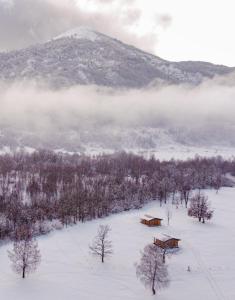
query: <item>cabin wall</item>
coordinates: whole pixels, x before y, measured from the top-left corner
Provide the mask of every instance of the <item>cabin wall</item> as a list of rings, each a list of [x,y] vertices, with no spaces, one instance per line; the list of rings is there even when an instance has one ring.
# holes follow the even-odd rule
[[[157,239],[154,239],[154,244],[162,248],[168,248],[172,249],[174,248],[178,248],[178,241],[173,239],[171,240],[166,241],[162,241]]]
[[[151,226],[160,226],[161,224],[161,220],[155,219],[157,220],[151,220],[150,223]]]
[[[173,239],[171,240],[165,242],[165,243],[168,248],[178,248],[178,241]]]
[[[143,224],[148,225],[147,222],[147,220],[143,219],[142,218],[140,222]]]
[[[149,226],[161,226],[161,220],[156,219],[152,220],[141,219],[141,223]]]
[[[157,239],[155,239],[154,242],[154,244],[158,246],[159,247],[164,248],[164,242],[161,241]]]

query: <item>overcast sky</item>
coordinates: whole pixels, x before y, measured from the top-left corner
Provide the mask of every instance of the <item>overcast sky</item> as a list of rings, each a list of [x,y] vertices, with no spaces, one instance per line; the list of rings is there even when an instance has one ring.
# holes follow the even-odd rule
[[[104,0],[0,0],[0,50],[10,50],[24,47],[37,42],[43,42],[73,27],[83,25],[88,26],[143,49],[151,52],[163,58],[176,61],[183,60],[200,60],[235,66],[235,42],[233,33],[235,26],[235,0],[229,0]]]
[[[142,9],[150,14],[154,12],[160,13],[166,13],[170,15],[172,19],[171,25],[164,31],[159,31],[158,43],[155,49],[156,53],[163,57],[172,60],[199,60],[210,61],[221,64],[225,64],[235,66],[235,41],[234,37],[235,21],[235,0],[146,0],[137,0]]]

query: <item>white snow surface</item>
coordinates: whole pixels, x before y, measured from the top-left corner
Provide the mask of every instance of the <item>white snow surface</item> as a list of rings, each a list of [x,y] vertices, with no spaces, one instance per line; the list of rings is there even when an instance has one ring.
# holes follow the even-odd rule
[[[235,228],[234,224],[235,202],[235,188],[224,188],[217,194],[213,191],[206,191],[215,211],[214,217],[210,223],[202,224],[188,216],[184,207],[174,208],[170,226],[166,225],[168,221],[163,220],[163,226],[150,228],[140,223],[140,217],[146,213],[156,214],[165,218],[165,207],[160,208],[158,202],[152,202],[140,210],[135,210],[88,222],[67,228],[60,231],[55,231],[46,236],[40,237],[38,241],[42,256],[42,262],[36,273],[32,274],[24,280],[12,272],[7,255],[7,250],[12,248],[11,243],[0,247],[0,299],[9,300],[64,300],[102,300],[106,299],[113,300],[146,300],[150,299],[167,300],[177,299],[184,300],[226,300],[235,300],[235,261],[234,257],[235,249]],[[170,280],[170,286],[153,297],[150,290],[145,289],[136,277],[134,263],[140,260],[140,251],[146,244],[151,243],[157,234],[167,234],[181,239],[179,251],[167,258]],[[88,246],[95,235],[99,224],[109,224],[112,228],[110,235],[114,248],[114,254],[103,264],[89,253]],[[192,272],[186,271],[189,265]]]
[[[68,37],[79,39],[86,39],[94,42],[95,41],[99,39],[99,36],[95,31],[88,27],[83,26],[79,26],[81,27],[74,28],[54,38],[54,39],[58,39]]]
[[[123,150],[128,153],[132,153],[146,157],[144,158],[149,158],[153,156],[161,161],[174,159],[179,160],[185,160],[194,158],[196,156],[207,157],[207,158],[219,156],[223,157],[225,159],[235,159],[235,147],[222,147],[218,146],[210,147],[203,147],[185,146],[174,144],[169,146],[162,146],[158,148],[146,149],[137,149],[124,148]],[[93,147],[87,147],[84,153],[87,155],[98,155],[104,153],[110,154],[115,153],[116,150]],[[56,152],[68,153],[70,154],[73,152],[69,152],[64,149],[57,149]],[[76,152],[79,153],[81,152]]]
[[[160,161],[173,159],[178,160],[185,160],[194,158],[195,156],[206,157],[208,158],[213,157],[220,156],[224,159],[230,160],[231,159],[235,159],[235,147],[221,147],[217,146],[211,147],[197,147],[189,146],[173,145],[169,146],[149,149],[131,149],[127,148],[121,149],[129,153],[133,153],[137,155],[140,155],[148,159],[149,158],[154,155],[156,159],[159,159]],[[54,149],[55,153],[60,153],[72,155],[75,153],[78,154],[84,154],[89,156],[93,156],[103,154],[112,154],[116,152],[116,150],[105,148],[99,147],[86,147],[84,151],[68,151],[62,148],[60,149]],[[14,150],[7,146],[6,146],[1,148],[0,149],[0,155],[9,154],[22,151],[31,154],[37,149],[30,147],[18,147]]]
[[[156,219],[157,218],[158,220],[158,217],[155,217],[148,214],[145,214],[144,217],[143,215],[141,219],[148,220]]]

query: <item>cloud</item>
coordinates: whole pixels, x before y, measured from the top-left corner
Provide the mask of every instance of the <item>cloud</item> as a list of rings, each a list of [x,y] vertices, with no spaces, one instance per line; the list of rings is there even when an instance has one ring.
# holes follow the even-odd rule
[[[94,87],[76,87],[58,92],[39,89],[29,83],[17,84],[10,88],[2,87],[0,94],[0,130],[8,129],[8,137],[15,135],[17,140],[24,131],[36,143],[42,138],[42,146],[47,147],[48,143],[55,145],[76,145],[95,142],[100,145],[116,145],[120,147],[131,144],[132,139],[136,142],[141,139],[146,139],[149,146],[155,138],[157,144],[161,143],[163,135],[159,136],[159,130],[178,142],[199,145],[203,144],[222,145],[235,145],[235,87],[211,81],[205,83],[198,87],[190,88],[183,86],[172,86],[146,90],[116,91]],[[30,146],[35,145],[31,142]],[[18,132],[13,134],[14,130]]]
[[[157,41],[157,35],[156,31],[140,35],[132,30],[134,25],[138,25],[141,21],[143,12],[137,7],[134,0],[118,0],[84,0],[78,2],[74,0],[0,0],[0,51],[16,49],[22,48],[30,45],[36,43],[44,42],[68,30],[77,26],[87,26],[121,40],[129,44],[132,44],[145,50],[153,52]],[[169,24],[168,19],[164,16],[159,16],[157,20],[158,24]],[[86,3],[90,3],[94,9],[90,10],[84,8]]]
[[[156,26],[160,26],[158,25],[163,26],[161,27],[165,29],[167,28],[171,25],[172,21],[172,17],[168,14],[163,14],[161,15],[157,14],[156,17]]]
[[[6,2],[0,2],[0,32],[1,46],[2,50],[9,50],[24,47],[37,42],[45,41],[55,34],[58,33],[76,22],[77,14],[73,12],[74,4],[70,1],[64,1],[64,7],[45,0],[13,0],[10,4],[6,5]]]

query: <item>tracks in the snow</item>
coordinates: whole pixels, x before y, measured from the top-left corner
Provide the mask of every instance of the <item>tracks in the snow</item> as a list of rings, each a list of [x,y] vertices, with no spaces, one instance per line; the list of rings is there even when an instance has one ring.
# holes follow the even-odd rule
[[[201,270],[204,274],[214,293],[216,297],[216,299],[221,300],[226,300],[228,299],[224,296],[223,292],[220,287],[217,283],[215,279],[212,275],[210,271],[208,269],[201,256],[199,251],[194,248],[188,241],[187,243],[198,264]]]

